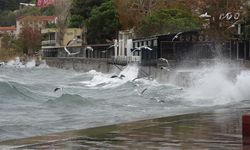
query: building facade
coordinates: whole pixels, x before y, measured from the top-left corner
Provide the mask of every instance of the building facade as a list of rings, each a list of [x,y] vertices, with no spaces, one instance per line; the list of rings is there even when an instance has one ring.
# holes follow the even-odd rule
[[[81,45],[87,42],[82,39],[86,39],[84,35],[84,33],[83,29],[77,28],[69,28],[65,29],[63,37],[62,45],[59,44],[58,39],[59,41],[59,37],[58,30],[55,28],[45,28],[47,29],[42,29],[41,32],[43,37],[42,42],[42,48],[48,47],[59,46],[66,46],[70,44],[68,43],[74,39],[76,41],[69,45],[71,46],[83,46]]]

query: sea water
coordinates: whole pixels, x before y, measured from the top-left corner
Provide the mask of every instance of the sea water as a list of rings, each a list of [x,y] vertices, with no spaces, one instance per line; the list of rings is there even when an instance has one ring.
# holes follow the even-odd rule
[[[138,74],[138,67],[135,65],[130,65],[123,67],[123,71],[117,74],[116,73],[103,74],[94,70],[87,72],[77,72],[70,70],[62,70],[48,67],[44,64],[39,67],[35,67],[34,59],[24,65],[16,60],[8,62],[6,66],[0,68],[0,140],[14,139],[41,135],[72,130],[134,121],[162,117],[200,112],[234,105],[250,99],[250,73],[247,69],[234,70],[231,65],[225,64],[217,64],[193,70],[187,70],[179,69],[175,75],[177,76],[184,72],[189,72],[188,77],[189,86],[182,86],[172,81],[162,83],[156,80],[140,79],[134,80]],[[110,78],[116,74],[118,78]],[[60,88],[56,92],[54,88]],[[122,74],[124,78],[119,78]],[[188,82],[184,79],[183,82]]]

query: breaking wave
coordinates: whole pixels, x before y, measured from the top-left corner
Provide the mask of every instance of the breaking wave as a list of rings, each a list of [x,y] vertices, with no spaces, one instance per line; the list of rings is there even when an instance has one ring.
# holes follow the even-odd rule
[[[125,82],[131,81],[137,77],[138,75],[138,67],[135,65],[130,65],[126,67],[118,74],[104,74],[99,72],[93,71],[93,70],[88,73],[93,75],[93,77],[91,80],[87,81],[80,82],[86,86],[91,87],[96,87],[101,88],[99,87],[106,88],[112,88],[117,87],[121,85],[127,83]],[[117,78],[112,78],[112,76],[117,76]]]
[[[62,107],[71,108],[78,107],[82,107],[86,106],[90,104],[90,101],[88,99],[84,98],[79,95],[64,94],[62,95],[61,96],[57,98],[52,100],[48,100],[45,104],[51,107]]]
[[[191,73],[189,75],[190,84],[187,88],[187,92],[186,96],[191,102],[192,100],[193,105],[221,105],[238,102],[245,100],[250,100],[250,94],[248,90],[246,90],[250,88],[250,71],[244,70],[239,70],[239,68],[234,68],[227,64],[218,64],[211,67],[201,69]]]
[[[250,94],[250,71],[239,69],[230,65],[222,64],[196,69],[179,69],[173,74],[175,81],[164,82],[142,78],[134,80],[138,76],[139,68],[135,65],[125,66],[120,73],[113,73],[105,74],[93,70],[85,73],[80,73],[72,71],[48,68],[44,68],[30,69],[26,67],[20,69],[16,69],[11,67],[1,68],[0,81],[0,126],[9,126],[13,125],[12,128],[4,128],[4,137],[8,139],[13,138],[22,138],[28,135],[23,133],[29,133],[28,136],[39,135],[53,132],[64,131],[71,129],[76,129],[132,121],[180,114],[191,113],[202,111],[206,108],[215,109],[215,106],[226,107],[234,103],[239,103],[244,100],[249,100]],[[167,79],[170,74],[167,73],[162,76]],[[63,89],[60,91],[54,91],[58,87]],[[34,66],[34,61],[27,66]],[[25,124],[32,125],[26,127]],[[4,138],[3,137],[0,133],[0,138]],[[111,78],[113,76],[117,77]]]

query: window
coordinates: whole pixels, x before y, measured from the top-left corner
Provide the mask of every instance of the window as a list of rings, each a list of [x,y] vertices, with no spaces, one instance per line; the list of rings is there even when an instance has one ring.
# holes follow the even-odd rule
[[[143,46],[144,45],[144,41],[142,41],[140,46]]]
[[[124,55],[127,56],[127,48],[125,48],[124,51]]]

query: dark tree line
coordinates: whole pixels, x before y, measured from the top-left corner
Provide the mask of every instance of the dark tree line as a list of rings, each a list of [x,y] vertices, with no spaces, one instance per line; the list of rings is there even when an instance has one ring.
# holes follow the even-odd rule
[[[54,7],[52,6],[40,9],[35,7],[20,7],[20,3],[31,3],[29,2],[35,3],[35,0],[0,0],[0,26],[15,26],[16,22],[16,18],[17,18],[21,16],[34,15],[34,16],[45,15],[45,16],[54,15]]]
[[[32,0],[0,0],[0,11],[5,11],[5,10],[9,11],[13,11],[19,8],[19,4],[22,3],[29,3],[34,1]]]
[[[108,41],[106,40],[111,40],[117,36],[117,32],[120,28],[118,17],[118,16],[115,9],[115,1],[117,0],[73,0],[71,11],[70,27],[75,27],[79,28],[86,26],[88,30],[87,35],[88,33],[88,43],[102,43]]]

